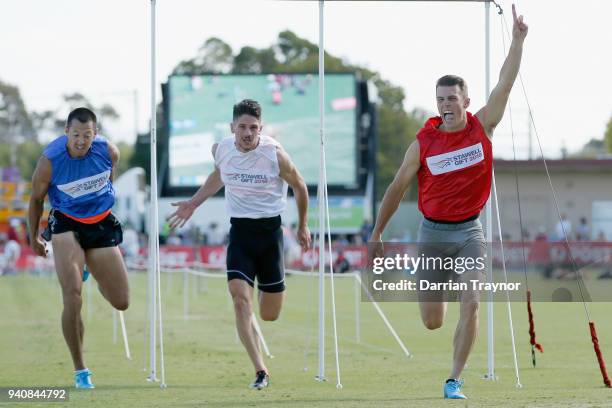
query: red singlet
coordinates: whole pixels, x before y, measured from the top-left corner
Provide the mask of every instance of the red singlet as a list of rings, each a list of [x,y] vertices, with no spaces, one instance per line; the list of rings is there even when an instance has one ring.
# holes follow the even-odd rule
[[[420,167],[418,174],[419,209],[425,217],[435,220],[455,222],[464,220],[477,215],[486,203],[490,193],[492,177],[492,145],[478,119],[467,111],[467,125],[463,130],[452,132],[445,132],[438,129],[442,122],[440,117],[430,118],[416,136],[420,146]]]

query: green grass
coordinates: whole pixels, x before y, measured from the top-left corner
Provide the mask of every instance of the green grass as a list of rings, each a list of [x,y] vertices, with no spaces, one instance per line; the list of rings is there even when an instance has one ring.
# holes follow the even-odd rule
[[[437,331],[427,331],[420,321],[417,304],[411,303],[385,303],[380,305],[414,357],[410,360],[405,357],[369,303],[360,303],[361,342],[356,342],[354,284],[351,279],[336,280],[340,359],[343,389],[336,389],[331,318],[328,319],[326,366],[327,383],[313,380],[317,370],[317,280],[295,276],[288,279],[288,294],[282,317],[275,323],[262,323],[263,332],[275,358],[267,361],[272,377],[271,388],[259,392],[246,389],[254,374],[245,352],[236,339],[232,313],[224,279],[191,280],[189,318],[185,321],[183,313],[183,275],[163,275],[164,337],[167,390],[147,381],[144,366],[145,290],[146,282],[144,274],[131,275],[132,303],[125,315],[133,360],[125,360],[120,337],[117,345],[112,342],[112,312],[98,292],[93,289],[90,319],[84,306],[86,364],[94,372],[95,390],[82,392],[70,389],[70,406],[105,407],[160,406],[197,407],[289,406],[294,407],[492,407],[612,407],[612,391],[603,386],[589,335],[583,307],[578,303],[534,303],[538,338],[546,352],[538,356],[538,368],[532,368],[524,303],[512,304],[523,388],[516,389],[505,303],[495,303],[495,342],[497,383],[480,379],[486,369],[486,327],[482,324],[478,341],[464,373],[468,401],[446,401],[442,399],[442,383],[448,374],[452,353],[451,341],[457,318],[457,304],[450,304],[446,325]],[[72,365],[61,332],[59,318],[61,311],[60,293],[55,277],[0,277],[0,387],[19,386],[72,386]],[[590,303],[589,310],[598,327],[600,342],[605,356],[612,366],[612,308],[610,303]]]

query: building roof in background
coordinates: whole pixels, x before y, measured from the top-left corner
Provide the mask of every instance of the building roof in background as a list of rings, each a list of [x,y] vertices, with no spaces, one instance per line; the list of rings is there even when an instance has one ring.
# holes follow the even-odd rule
[[[546,160],[547,165],[550,171],[555,172],[565,172],[578,173],[582,172],[591,173],[605,173],[610,173],[612,170],[612,158],[604,159],[562,159],[554,160],[550,159]],[[516,167],[519,172],[544,172],[544,165],[541,159],[535,160],[494,160],[494,168],[499,173],[504,173],[513,172]]]

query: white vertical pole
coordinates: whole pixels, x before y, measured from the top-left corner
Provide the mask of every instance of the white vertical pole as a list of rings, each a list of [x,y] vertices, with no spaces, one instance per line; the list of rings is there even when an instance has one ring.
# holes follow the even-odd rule
[[[320,160],[319,177],[318,196],[319,218],[319,324],[319,346],[318,350],[319,358],[318,373],[316,377],[318,381],[325,381],[325,369],[324,365],[325,355],[325,279],[324,275],[325,261],[324,256],[325,250],[325,246],[324,242],[325,238],[324,228],[325,224],[324,217],[325,217],[323,160],[324,160],[324,73],[324,31],[323,27],[324,19],[324,0],[319,0],[319,72],[318,76],[319,84],[319,104],[320,126]]]
[[[127,334],[125,322],[123,311],[118,311],[122,332],[124,347],[127,359],[131,361],[131,355],[129,347],[128,339]]]
[[[522,388],[519,372],[515,338],[512,316],[511,304],[508,290],[506,290],[507,310],[511,340],[512,344],[513,361],[515,370],[516,384],[516,388]],[[495,201],[496,218],[498,231],[504,277],[505,282],[507,283],[508,279],[503,246],[503,239],[499,207],[499,200],[497,194],[494,171],[493,173],[492,186],[493,190],[493,194]]]
[[[254,312],[252,315],[252,324],[255,331],[259,339],[261,345],[264,351],[264,352],[268,358],[274,358],[269,349],[265,340],[264,336],[256,316]]]
[[[157,298],[155,302],[157,307],[154,313],[157,312],[157,319],[159,336],[161,380],[160,387],[166,389],[165,376],[165,369],[163,339],[163,329],[161,293],[161,273],[159,247],[158,218],[159,220],[157,173],[157,162],[156,158],[157,154],[156,135],[157,126],[156,117],[156,17],[155,12],[156,0],[152,0],[152,20],[151,25],[152,29],[151,54],[151,63],[152,67],[151,80],[151,119],[152,123],[151,130],[151,147],[152,151],[151,170],[151,184],[154,224],[153,222],[152,236],[154,243],[155,250],[152,254],[155,265],[156,278],[155,278]]]
[[[490,290],[487,296],[487,373],[484,378],[491,380],[495,380],[494,363],[494,347],[493,300],[493,296]],[[490,2],[486,0],[485,5],[485,94],[485,101],[488,100],[490,93]],[[492,194],[490,194],[486,207],[486,239],[492,255],[493,230],[492,213]],[[493,282],[492,256],[489,256],[487,262],[488,280]]]
[[[326,217],[327,223],[328,245],[330,276],[331,301],[332,309],[332,323],[334,339],[334,347],[336,366],[336,377],[337,381],[336,388],[341,390],[343,387],[341,381],[339,359],[338,337],[337,332],[337,320],[335,296],[334,274],[333,265],[331,239],[331,232],[329,209],[326,172],[326,163],[325,152],[323,149],[323,177],[324,181],[323,185],[325,194],[324,194]]]
[[[149,230],[149,273],[148,278],[149,288],[149,303],[150,355],[150,370],[149,381],[157,381],[156,366],[156,318],[157,300],[156,289],[158,285],[157,256],[159,242],[158,241],[158,216],[157,189],[156,138],[156,42],[156,13],[156,0],[151,0],[151,27],[150,60],[151,71],[150,94],[150,171],[151,178]]]
[[[158,236],[156,236],[156,242],[157,250],[156,254],[157,284],[157,305],[159,336],[160,358],[161,379],[160,388],[166,388],[165,375],[164,347],[163,338],[163,321],[162,317],[161,284],[161,272],[159,254],[159,245]],[[156,208],[156,214],[157,212],[157,206]]]
[[[355,286],[355,331],[356,343],[360,343],[361,340],[360,335],[360,304],[361,290],[361,286],[359,281],[356,277],[354,280]],[[357,275],[360,272],[356,272]]]
[[[185,268],[183,272],[183,297],[184,303],[184,321],[188,320],[189,308],[189,275],[187,269]]]

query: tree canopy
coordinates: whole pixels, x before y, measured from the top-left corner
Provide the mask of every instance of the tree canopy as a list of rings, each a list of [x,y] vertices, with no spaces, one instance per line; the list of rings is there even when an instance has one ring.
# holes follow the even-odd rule
[[[21,97],[18,87],[0,81],[0,142],[5,143],[13,143],[17,140],[36,140],[36,133],[32,121],[27,111],[24,103]]]
[[[259,49],[251,46],[244,46],[235,54],[230,45],[215,37],[206,40],[193,58],[181,61],[173,70],[173,74],[222,74],[301,73],[318,71],[318,45],[300,37],[291,31],[286,30],[279,33],[275,43],[266,48]],[[363,79],[372,81],[376,87],[378,96],[378,149],[376,156],[378,173],[377,182],[379,199],[393,178],[403,159],[404,154],[409,144],[414,140],[416,133],[422,124],[425,113],[421,111],[406,112],[404,108],[405,93],[402,88],[382,78],[379,73],[351,63],[325,52],[325,71],[338,73],[354,72]]]
[[[61,104],[54,110],[28,112],[22,99],[18,88],[0,81],[0,167],[7,167],[14,163],[19,169],[21,177],[25,180],[30,179],[44,147],[37,139],[44,134],[55,136],[63,133],[68,112],[77,107],[83,106],[92,109],[98,117],[100,131],[104,132],[104,124],[108,121],[118,120],[119,115],[113,106],[106,104],[95,106],[81,93],[76,92],[63,95]],[[119,173],[127,169],[132,150],[130,146],[121,146],[123,160],[120,164]]]
[[[612,115],[606,126],[606,129],[604,135],[605,144],[607,148],[607,153],[612,153]]]

